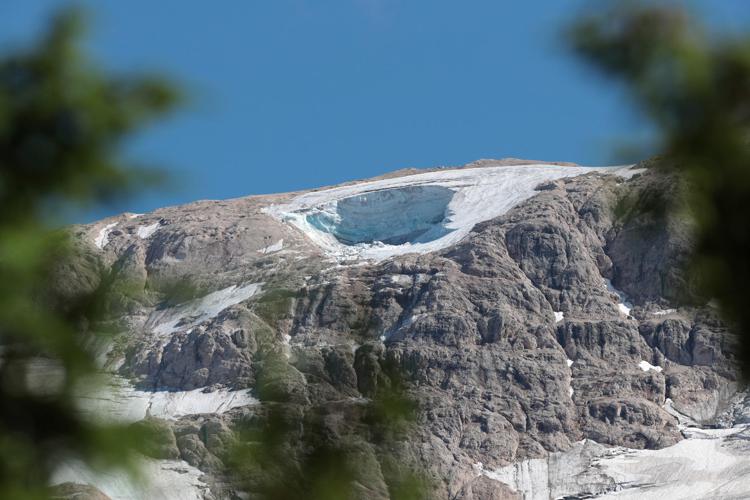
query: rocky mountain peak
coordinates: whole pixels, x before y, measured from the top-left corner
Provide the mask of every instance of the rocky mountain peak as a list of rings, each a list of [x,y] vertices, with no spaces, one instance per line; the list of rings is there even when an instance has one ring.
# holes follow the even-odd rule
[[[732,357],[732,337],[706,299],[695,295],[686,266],[691,244],[690,224],[666,208],[679,201],[680,180],[643,166],[592,167],[512,160],[480,160],[462,167],[405,172],[303,192],[194,203],[143,214],[125,214],[73,229],[82,258],[64,285],[71,290],[106,288],[112,323],[123,333],[102,349],[103,366],[118,375],[118,384],[96,409],[118,419],[158,418],[169,436],[154,467],[183,460],[196,497],[229,498],[260,493],[231,482],[221,471],[231,434],[238,422],[262,418],[271,407],[304,412],[317,407],[341,415],[357,414],[397,372],[420,411],[410,438],[386,450],[376,442],[361,443],[356,452],[374,467],[360,478],[360,498],[386,498],[391,484],[385,451],[431,479],[433,498],[551,498],[609,494],[708,495],[709,478],[722,477],[722,496],[750,494],[737,470],[750,467],[743,446],[748,418]],[[322,427],[327,440],[346,434],[346,423]],[[713,454],[726,458],[704,467],[697,454]],[[304,452],[290,443],[290,461],[304,461]],[[680,470],[654,469],[680,460]],[[102,490],[113,499],[124,492]]]

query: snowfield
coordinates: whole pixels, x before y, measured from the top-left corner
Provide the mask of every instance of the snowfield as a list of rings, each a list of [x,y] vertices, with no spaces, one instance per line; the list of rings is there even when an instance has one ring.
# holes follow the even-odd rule
[[[100,230],[97,236],[94,241],[95,245],[100,249],[102,249],[106,246],[109,241],[109,235],[113,229],[117,226],[117,222],[113,223],[110,223]]]
[[[205,393],[203,389],[187,391],[143,391],[135,389],[127,380],[114,376],[109,383],[94,388],[80,387],[76,399],[78,407],[82,414],[93,421],[105,423],[132,423],[151,417],[173,420],[183,416],[199,414],[220,414],[237,407],[258,404],[258,400],[252,397],[249,390],[232,391],[227,388]],[[85,464],[77,461],[68,461],[54,472],[51,485],[68,482],[93,485],[113,500],[148,500],[156,498],[170,500],[202,500],[210,496],[209,486],[201,480],[203,472],[181,460],[156,460],[144,457],[140,462],[139,476],[134,477],[121,470],[103,471],[93,470]]]
[[[221,414],[234,408],[258,404],[258,400],[252,397],[249,390],[233,391],[225,388],[207,392],[200,388],[188,391],[144,391],[135,389],[128,381],[115,376],[111,383],[93,390],[82,388],[77,398],[79,407],[83,414],[95,420],[109,422],[130,423],[139,421],[147,417],[155,417],[169,420],[173,420],[183,416],[199,414]]]
[[[173,420],[183,416],[208,413],[221,414],[234,408],[258,404],[258,400],[251,395],[249,390],[231,390],[222,388],[209,392],[202,388],[186,391],[151,391],[137,390],[127,379],[112,375],[102,379],[93,379],[78,386],[75,394],[77,406],[83,415],[93,420],[107,422],[131,423],[150,417]],[[32,389],[40,394],[54,394],[65,372],[58,364],[40,358],[34,360],[27,382]]]
[[[208,294],[204,296],[173,307],[157,310],[152,313],[146,323],[146,328],[151,330],[159,336],[167,336],[177,331],[187,330],[209,320],[214,318],[227,308],[247,300],[260,291],[263,283],[251,283],[239,286],[231,286]]]
[[[284,204],[267,206],[264,212],[303,231],[308,238],[337,260],[373,259],[380,260],[399,254],[432,252],[455,244],[468,234],[477,223],[500,216],[519,203],[533,196],[538,185],[546,181],[595,172],[610,173],[627,178],[638,172],[630,167],[588,167],[535,164],[525,165],[454,169],[447,169],[393,178],[370,181],[305,193]]]
[[[142,239],[146,239],[150,237],[155,232],[158,230],[161,224],[158,221],[154,223],[146,226],[139,226],[137,229],[137,236]]]
[[[548,458],[527,460],[494,470],[487,469],[480,463],[475,465],[476,472],[506,484],[523,495],[524,500],[547,500],[551,498],[602,498],[644,500],[728,498],[750,498],[750,482],[746,479],[750,473],[750,425],[740,425],[729,429],[690,429],[685,439],[672,446],[658,450],[639,450],[620,447],[607,447],[588,440],[575,443],[569,451],[552,453]]]
[[[51,481],[52,485],[68,482],[79,484],[91,484],[113,500],[149,500],[153,499],[172,500],[204,500],[210,493],[208,485],[201,480],[203,473],[198,469],[181,460],[156,460],[144,458],[141,462],[138,477],[131,477],[124,471],[94,471],[83,463],[72,461],[56,470]]]

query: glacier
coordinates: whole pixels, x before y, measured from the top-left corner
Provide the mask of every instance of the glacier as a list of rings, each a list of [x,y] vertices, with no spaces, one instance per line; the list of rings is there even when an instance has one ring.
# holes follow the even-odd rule
[[[449,215],[448,206],[456,192],[451,189],[441,186],[408,186],[369,192],[333,201],[316,208],[306,215],[307,222],[317,229],[334,235],[338,241],[345,245],[380,242],[390,245],[400,245],[408,242],[417,243],[435,240],[451,231],[444,225]]]
[[[455,244],[467,235],[477,223],[497,217],[535,194],[537,186],[548,181],[590,173],[608,173],[627,178],[639,172],[629,166],[603,167],[566,166],[550,164],[519,165],[470,168],[449,168],[403,176],[355,183],[304,193],[285,203],[273,204],[263,208],[263,212],[302,231],[309,240],[324,250],[335,261],[347,261],[364,259],[379,261],[399,254],[432,252]]]

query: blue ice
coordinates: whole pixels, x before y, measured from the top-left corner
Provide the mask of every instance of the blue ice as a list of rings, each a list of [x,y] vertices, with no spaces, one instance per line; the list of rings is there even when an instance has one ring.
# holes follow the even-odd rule
[[[321,210],[306,216],[308,222],[318,229],[332,234],[342,243],[348,245],[378,242],[391,245],[398,245],[406,243],[425,243],[439,238],[452,231],[445,227],[449,214],[448,206],[455,192],[448,188],[440,186],[408,186],[375,191],[361,194],[338,200],[335,207],[335,212]]]

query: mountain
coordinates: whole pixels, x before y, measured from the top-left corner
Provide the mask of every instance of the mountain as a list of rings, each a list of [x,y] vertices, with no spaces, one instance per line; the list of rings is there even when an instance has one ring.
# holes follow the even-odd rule
[[[294,471],[314,470],[320,446],[342,461],[341,477],[353,477],[354,498],[396,498],[412,472],[429,484],[432,499],[569,498],[736,498],[749,496],[750,403],[741,386],[732,353],[734,338],[709,300],[697,294],[688,263],[692,241],[690,222],[680,215],[682,180],[658,167],[658,159],[618,168],[508,160],[483,160],[459,167],[399,171],[377,178],[301,192],[194,203],[143,214],[127,214],[72,228],[79,256],[75,266],[62,270],[58,285],[66,294],[104,290],[111,319],[99,326],[123,332],[99,349],[103,367],[117,376],[111,388],[81,395],[81,410],[121,421],[146,423],[160,428],[164,437],[145,461],[154,481],[140,488],[115,477],[101,477],[77,463],[58,471],[56,483],[85,483],[111,498],[253,498],[284,482],[295,483]],[[284,462],[255,464],[240,483],[226,471],[239,428],[267,429],[279,422],[290,424],[277,436]],[[390,390],[418,409],[400,432],[383,425],[366,426]]]

